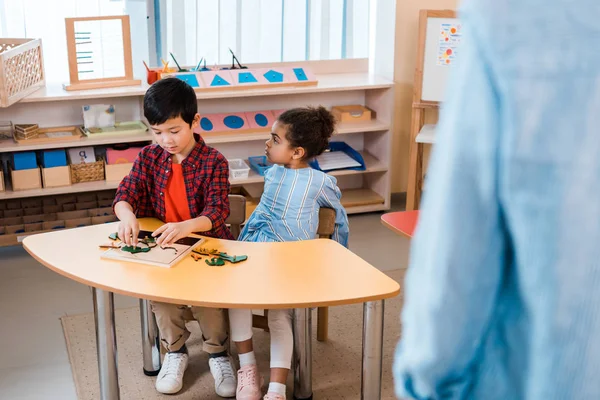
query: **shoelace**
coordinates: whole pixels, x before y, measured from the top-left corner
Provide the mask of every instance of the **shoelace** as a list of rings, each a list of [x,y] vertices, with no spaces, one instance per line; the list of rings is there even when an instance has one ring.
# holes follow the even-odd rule
[[[242,371],[241,378],[240,386],[243,388],[247,386],[251,386],[255,380],[255,370],[253,369],[248,369],[250,370]]]
[[[167,363],[162,367],[165,368],[166,366],[165,377],[171,375],[178,375],[183,364],[182,361],[184,354],[180,353],[174,353],[169,355]]]
[[[225,357],[220,357],[215,359],[215,365],[223,379],[228,378],[232,378],[235,376],[234,375],[231,364]]]

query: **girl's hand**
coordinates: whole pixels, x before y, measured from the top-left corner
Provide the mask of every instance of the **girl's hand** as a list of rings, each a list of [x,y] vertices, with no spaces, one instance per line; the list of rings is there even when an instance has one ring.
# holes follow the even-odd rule
[[[139,227],[139,223],[135,215],[132,212],[130,215],[126,215],[120,222],[118,228],[118,235],[120,240],[124,243],[129,246],[136,246],[138,242]]]
[[[165,224],[152,233],[152,237],[157,237],[156,242],[158,246],[165,247],[171,245],[178,240],[189,235],[193,232],[193,228],[189,221],[182,221],[184,222],[173,223],[169,223]]]

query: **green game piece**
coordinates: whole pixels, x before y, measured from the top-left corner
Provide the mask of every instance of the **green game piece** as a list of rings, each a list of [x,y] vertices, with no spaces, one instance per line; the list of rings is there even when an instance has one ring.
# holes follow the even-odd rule
[[[248,257],[245,255],[235,256],[231,256],[226,253],[222,253],[224,252],[218,254],[219,257],[231,263],[238,263],[247,260]]]
[[[134,254],[141,253],[145,253],[149,252],[151,248],[149,247],[144,248],[136,246],[124,246],[120,248],[122,249],[120,250]]]
[[[214,257],[209,260],[208,259],[204,261],[210,266],[224,266],[225,264],[224,260],[220,258],[216,257]]]

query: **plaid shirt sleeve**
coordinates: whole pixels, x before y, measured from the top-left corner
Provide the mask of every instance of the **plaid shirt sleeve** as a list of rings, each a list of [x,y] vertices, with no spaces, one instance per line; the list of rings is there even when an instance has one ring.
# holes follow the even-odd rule
[[[116,195],[113,204],[113,208],[118,202],[123,201],[129,203],[138,217],[143,215],[144,213],[142,209],[147,207],[147,201],[148,195],[144,179],[146,172],[144,152],[143,150],[137,157],[129,174],[122,180],[117,189]]]
[[[204,209],[200,215],[209,218],[213,226],[212,231],[217,232],[226,229],[225,222],[230,213],[229,199],[228,198],[230,188],[229,179],[229,168],[227,160],[219,153],[212,163],[213,167],[211,179],[205,189],[204,197],[205,199]]]

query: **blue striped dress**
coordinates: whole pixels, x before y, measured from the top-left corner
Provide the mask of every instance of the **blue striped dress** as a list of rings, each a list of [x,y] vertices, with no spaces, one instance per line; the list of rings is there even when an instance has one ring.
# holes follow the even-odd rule
[[[265,172],[265,182],[264,191],[259,204],[242,230],[239,240],[257,242],[272,242],[295,241],[312,239],[316,237],[319,220],[319,211],[320,207],[331,208],[336,211],[335,230],[332,238],[341,244],[347,247],[349,230],[346,212],[340,202],[341,192],[337,185],[337,179],[313,168],[291,169],[276,165]]]

